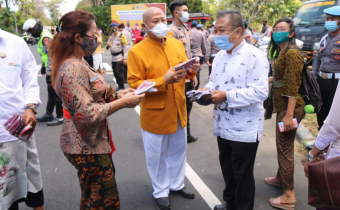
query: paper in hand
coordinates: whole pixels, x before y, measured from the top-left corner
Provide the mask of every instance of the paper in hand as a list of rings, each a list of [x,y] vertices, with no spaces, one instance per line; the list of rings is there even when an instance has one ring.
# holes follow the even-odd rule
[[[135,91],[134,93],[137,95],[142,94],[146,92],[156,92],[157,90],[156,88],[152,88],[155,86],[156,82],[144,81]]]
[[[205,96],[212,96],[212,94],[210,90],[204,91],[196,90],[193,90],[186,92],[186,95],[189,96],[187,97],[191,99],[191,101],[198,100]]]
[[[191,59],[184,63],[178,65],[173,69],[176,71],[183,69],[185,70],[189,70],[193,64],[197,61],[199,61],[199,57],[195,57]]]
[[[12,135],[20,139],[21,140],[26,142],[31,136],[33,134],[34,130],[30,124],[29,126],[29,124],[25,126],[25,120],[22,116],[18,114],[14,114],[4,125],[5,129]]]

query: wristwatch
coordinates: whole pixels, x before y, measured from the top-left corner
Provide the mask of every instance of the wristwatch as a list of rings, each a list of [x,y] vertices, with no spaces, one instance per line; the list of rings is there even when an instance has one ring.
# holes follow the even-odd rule
[[[30,109],[32,110],[34,114],[37,114],[37,110],[36,105],[28,105],[30,106],[26,106],[25,110]]]
[[[315,158],[311,153],[311,150],[308,154],[308,160],[311,161]]]
[[[119,99],[118,98],[118,91],[116,91],[114,95],[115,100]]]

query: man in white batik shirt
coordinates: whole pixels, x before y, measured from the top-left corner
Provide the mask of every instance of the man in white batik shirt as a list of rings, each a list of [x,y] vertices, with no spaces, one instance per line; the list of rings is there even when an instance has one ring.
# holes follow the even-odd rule
[[[24,40],[17,36],[4,31],[0,30],[0,111],[0,210],[13,210],[18,209],[18,202],[25,201],[27,206],[31,207],[35,210],[43,210],[44,199],[43,195],[42,182],[38,152],[33,134],[27,142],[20,140],[16,137],[11,135],[5,128],[4,124],[16,113],[25,117],[25,125],[29,124],[34,128],[36,124],[36,107],[40,105],[39,88],[37,80],[37,75],[38,71],[36,62],[32,53]]]
[[[263,101],[267,98],[268,92],[268,77],[269,67],[267,59],[260,50],[246,43],[243,38],[244,32],[243,20],[241,15],[238,11],[228,10],[217,12],[215,29],[217,33],[215,36],[215,43],[221,50],[216,56],[213,62],[212,72],[209,81],[202,90],[211,90],[213,95],[211,96],[212,102],[215,106],[213,115],[214,127],[214,135],[217,136],[220,155],[219,155],[222,172],[225,181],[226,187],[223,193],[223,197],[227,204],[218,205],[213,209],[218,210],[253,210],[254,205],[255,187],[254,174],[253,176],[254,163],[259,142],[262,136],[264,117]]]

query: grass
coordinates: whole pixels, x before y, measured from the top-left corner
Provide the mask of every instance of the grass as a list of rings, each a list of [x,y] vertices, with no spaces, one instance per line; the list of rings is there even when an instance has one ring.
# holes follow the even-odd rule
[[[317,137],[318,133],[319,133],[318,128],[317,118],[316,114],[306,114],[305,118],[302,121],[302,123],[311,134],[315,137]]]

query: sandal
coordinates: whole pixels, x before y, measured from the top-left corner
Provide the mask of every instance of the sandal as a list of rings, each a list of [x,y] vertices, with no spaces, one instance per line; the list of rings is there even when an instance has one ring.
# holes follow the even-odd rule
[[[264,179],[266,180],[265,181],[268,185],[277,186],[282,188],[282,185],[276,183],[271,180],[276,179],[276,177],[268,177]]]
[[[278,208],[284,210],[294,210],[295,208],[295,203],[281,203],[281,196],[277,198],[272,198],[268,201],[270,201],[270,205],[276,208]]]

